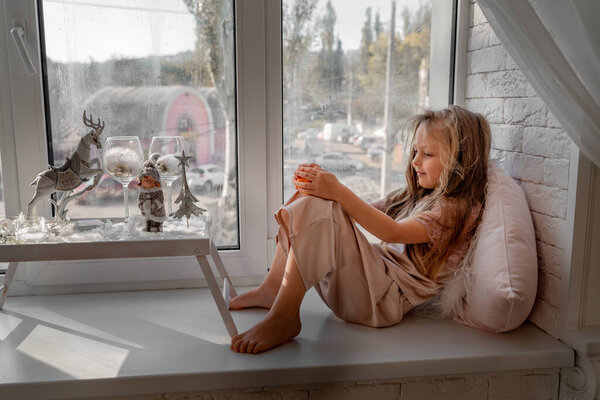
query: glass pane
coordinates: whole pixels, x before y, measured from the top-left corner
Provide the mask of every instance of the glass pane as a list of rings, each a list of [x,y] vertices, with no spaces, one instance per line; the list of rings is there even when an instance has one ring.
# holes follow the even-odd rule
[[[383,194],[404,185],[403,147],[403,125],[407,118],[428,106],[431,1],[397,1],[393,53],[393,69],[391,85],[386,88],[386,74],[391,21],[391,2],[375,0],[283,0],[283,25],[284,179],[284,195],[286,199],[294,193],[290,178],[298,163],[314,162],[335,173],[341,181],[368,203],[381,198],[381,186],[384,134],[384,111],[386,90],[390,96],[389,119],[389,133],[392,139],[392,150],[388,158],[392,172],[389,187],[384,188]]]
[[[2,173],[2,165],[1,156],[0,158],[0,219],[4,218],[6,215],[3,184]]]
[[[102,142],[110,136],[138,136],[147,159],[152,136],[183,136],[191,159],[187,177],[191,191],[198,200],[196,205],[209,210],[213,217],[213,235],[220,247],[238,247],[237,143],[236,138],[234,39],[234,13],[232,0],[69,0],[43,0],[43,17],[48,97],[54,166],[61,166],[73,155],[83,135],[91,129],[83,125],[82,114],[93,115],[94,121],[102,120],[105,124],[101,137]],[[98,186],[69,202],[67,216],[74,218],[105,217],[124,217],[123,187],[104,172]],[[137,205],[138,188],[136,179],[129,186],[129,215],[141,215]],[[181,177],[173,183],[171,201],[175,200],[181,189]],[[90,158],[102,156],[92,145]],[[196,173],[201,168],[215,168],[214,172]],[[178,210],[178,204],[173,204],[173,211]]]

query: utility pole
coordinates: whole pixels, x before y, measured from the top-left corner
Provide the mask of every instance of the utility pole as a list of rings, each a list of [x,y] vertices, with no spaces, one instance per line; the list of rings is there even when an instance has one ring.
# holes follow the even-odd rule
[[[348,125],[352,125],[352,101],[353,79],[353,72],[351,67],[350,66],[349,73],[349,85],[348,94],[347,115],[347,123]]]
[[[394,70],[395,46],[395,12],[396,4],[394,0],[391,3],[391,14],[390,27],[387,56],[386,81],[384,112],[384,148],[382,160],[381,181],[381,198],[385,197],[388,191],[390,185],[392,160],[393,140],[392,124],[390,112],[390,101]]]

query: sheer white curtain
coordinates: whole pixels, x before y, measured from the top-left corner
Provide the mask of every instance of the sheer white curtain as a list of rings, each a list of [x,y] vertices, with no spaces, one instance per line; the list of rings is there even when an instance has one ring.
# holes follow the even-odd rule
[[[480,7],[491,26],[527,79],[572,139],[587,157],[600,167],[600,0],[478,0]]]

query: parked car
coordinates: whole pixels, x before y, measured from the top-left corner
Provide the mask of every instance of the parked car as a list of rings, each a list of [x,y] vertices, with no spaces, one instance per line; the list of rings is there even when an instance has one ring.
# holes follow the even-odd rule
[[[188,185],[192,191],[198,191],[208,193],[215,189],[222,189],[224,182],[224,170],[219,166],[215,164],[205,164],[192,168],[186,172],[188,181]]]
[[[370,135],[361,135],[355,140],[354,144],[360,147],[364,151],[366,151],[370,146],[383,141],[383,138],[378,136]]]
[[[342,153],[338,152],[327,152],[315,158],[314,162],[319,165],[325,169],[333,171],[348,171],[352,172],[363,169],[364,165],[360,160],[351,158]]]
[[[308,129],[303,131],[299,133],[298,132],[297,138],[306,140],[307,139],[312,138],[316,138],[318,134],[318,130],[315,128],[310,128]]]
[[[323,130],[323,140],[327,140],[333,142],[339,142],[348,143],[350,137],[356,134],[357,130],[355,126],[346,124],[330,123],[325,123]]]
[[[367,154],[372,161],[378,162],[382,160],[383,156],[384,149],[383,147],[383,143],[378,143],[371,145],[367,150]]]
[[[309,138],[304,141],[304,149],[303,149],[305,153],[308,157],[313,157],[321,153],[322,151],[322,144],[320,140],[316,138]]]
[[[356,145],[356,141],[362,136],[364,136],[359,132],[357,132],[349,137],[348,142]]]

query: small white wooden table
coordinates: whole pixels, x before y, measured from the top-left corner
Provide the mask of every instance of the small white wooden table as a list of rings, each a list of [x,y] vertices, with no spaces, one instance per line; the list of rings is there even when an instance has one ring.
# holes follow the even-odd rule
[[[16,270],[20,262],[39,261],[134,258],[180,256],[195,256],[210,289],[215,302],[230,336],[235,336],[238,332],[229,309],[229,300],[237,294],[223,263],[213,242],[209,237],[203,238],[190,238],[166,239],[165,238],[134,240],[112,240],[88,242],[32,243],[18,244],[0,244],[0,262],[8,262],[9,265],[0,288],[0,309],[2,309],[11,283],[14,278]],[[209,262],[208,257],[212,259],[220,276],[223,280],[223,292],[220,291],[217,281]]]

